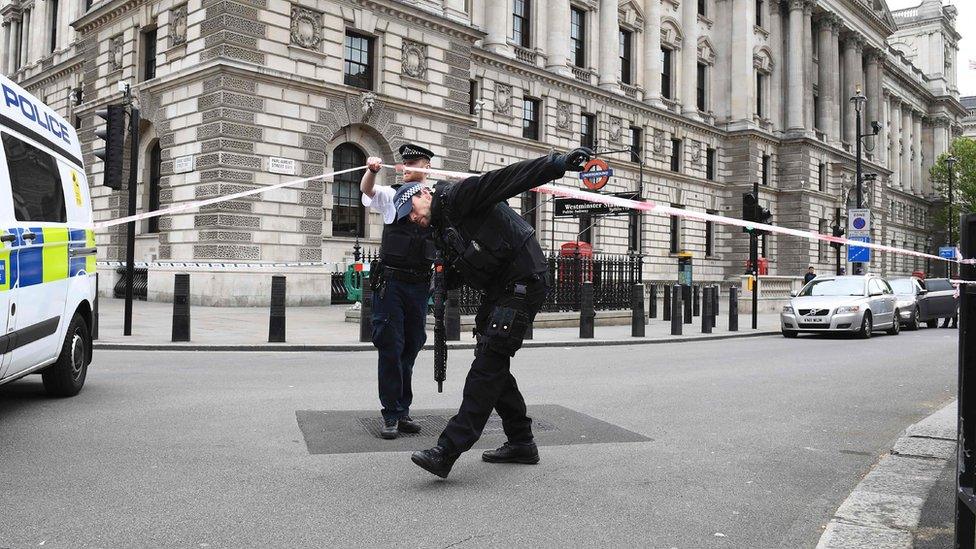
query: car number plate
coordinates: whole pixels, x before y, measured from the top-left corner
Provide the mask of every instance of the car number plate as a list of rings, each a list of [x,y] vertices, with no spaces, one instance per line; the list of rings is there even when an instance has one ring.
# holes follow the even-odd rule
[[[805,317],[804,322],[815,323],[824,323],[826,319],[820,318],[806,318]]]

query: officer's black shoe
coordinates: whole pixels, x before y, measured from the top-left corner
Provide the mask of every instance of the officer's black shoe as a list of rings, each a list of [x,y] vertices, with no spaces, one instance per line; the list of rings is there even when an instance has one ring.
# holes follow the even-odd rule
[[[398,423],[397,419],[384,419],[384,426],[380,434],[382,438],[387,439],[393,439],[397,438],[398,434]]]
[[[404,416],[399,419],[398,430],[404,433],[414,434],[421,432],[421,426],[419,423],[408,416]]]
[[[535,443],[521,444],[513,444],[506,442],[499,449],[485,451],[482,456],[483,461],[493,463],[506,463],[537,464],[540,460],[536,444]]]
[[[431,473],[442,478],[447,478],[459,454],[449,454],[446,449],[438,445],[430,449],[414,452],[410,459],[417,465]]]

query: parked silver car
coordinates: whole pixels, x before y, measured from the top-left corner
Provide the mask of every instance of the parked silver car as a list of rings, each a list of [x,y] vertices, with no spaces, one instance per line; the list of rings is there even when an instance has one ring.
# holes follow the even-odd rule
[[[900,332],[899,311],[895,294],[890,285],[882,278],[875,275],[835,276],[817,277],[805,285],[790,301],[789,305],[784,306],[781,315],[781,329],[784,337],[795,337],[801,332],[841,332],[856,333],[862,338],[870,338],[876,329],[885,329],[890,335],[896,335]]]

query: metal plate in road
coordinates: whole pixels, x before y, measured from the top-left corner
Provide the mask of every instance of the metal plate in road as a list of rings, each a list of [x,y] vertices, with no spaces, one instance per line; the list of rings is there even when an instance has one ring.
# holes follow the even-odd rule
[[[325,411],[303,410],[295,411],[309,454],[329,454],[413,451],[433,446],[448,420],[457,412],[453,409],[413,410],[411,416],[422,424],[422,433],[397,437],[393,440],[379,439],[380,418],[378,412],[365,410],[347,411]],[[653,440],[640,434],[558,405],[528,406],[528,415],[533,419],[533,433],[538,446],[549,446],[579,444],[645,442]],[[489,420],[482,437],[474,447],[483,449],[499,447],[506,440],[499,417],[493,415]]]

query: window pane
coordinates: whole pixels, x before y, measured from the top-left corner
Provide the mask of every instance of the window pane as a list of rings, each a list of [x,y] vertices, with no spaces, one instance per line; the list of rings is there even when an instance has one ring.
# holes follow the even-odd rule
[[[580,144],[585,147],[592,148],[595,146],[595,129],[596,123],[594,115],[584,113],[581,118],[581,139]]]
[[[514,0],[513,5],[513,40],[522,47],[530,47],[530,7],[529,0]]]
[[[671,171],[677,172],[680,170],[681,162],[680,154],[681,154],[681,139],[672,139]]]
[[[156,49],[157,33],[156,29],[146,31],[142,34],[143,38],[143,50],[144,80],[155,78],[156,74]]]
[[[372,89],[372,39],[351,33],[346,33],[344,52],[345,57],[344,72],[344,84],[364,89]]]
[[[335,176],[333,187],[333,234],[345,236],[363,236],[364,213],[359,194],[359,174],[355,172]],[[357,146],[345,142],[334,150],[334,169],[338,171],[364,165],[366,160],[366,155]]]
[[[619,35],[619,43],[621,70],[620,78],[623,83],[627,84],[631,84],[631,32],[620,28]]]
[[[18,221],[33,222],[66,222],[66,212],[63,191],[57,164],[53,157],[43,151],[8,134],[3,134],[2,140],[9,171],[15,217]]]
[[[161,150],[158,140],[150,150],[149,159],[150,175],[148,185],[148,211],[154,211],[159,209],[160,203],[160,187],[161,165]],[[159,217],[153,217],[148,220],[148,233],[159,233]]]
[[[699,63],[697,66],[697,107],[699,111],[706,111],[706,65]]]
[[[671,84],[672,54],[670,49],[662,48],[661,53],[662,66],[661,91],[662,97],[670,99],[672,98]]]
[[[571,13],[571,45],[572,49],[571,54],[573,59],[574,65],[581,67],[585,67],[585,47],[586,37],[585,12],[576,8],[572,8]]]
[[[539,138],[539,112],[540,102],[534,99],[526,98],[523,101],[523,137],[536,140]]]

